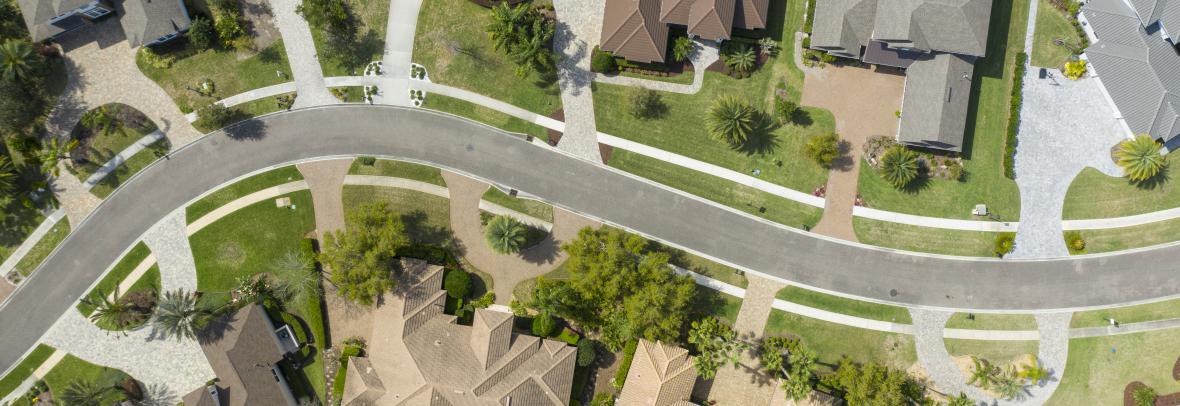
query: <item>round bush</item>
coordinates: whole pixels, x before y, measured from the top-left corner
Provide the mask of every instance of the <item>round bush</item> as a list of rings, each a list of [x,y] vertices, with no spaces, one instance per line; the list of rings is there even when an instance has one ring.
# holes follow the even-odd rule
[[[533,319],[531,327],[533,335],[540,337],[546,337],[551,336],[556,329],[557,325],[557,320],[546,312],[544,312]]]
[[[596,50],[593,54],[591,64],[592,71],[602,73],[613,73],[618,69],[617,64],[612,54],[608,52]]]
[[[1076,251],[1081,251],[1085,249],[1086,243],[1084,239],[1079,235],[1073,235],[1069,242],[1070,248]]]
[[[444,287],[449,297],[459,299],[466,298],[470,292],[471,284],[470,274],[462,270],[452,270],[446,273],[444,283]]]
[[[591,340],[583,337],[577,342],[577,357],[576,362],[578,366],[585,367],[593,364],[597,356],[595,343]]]

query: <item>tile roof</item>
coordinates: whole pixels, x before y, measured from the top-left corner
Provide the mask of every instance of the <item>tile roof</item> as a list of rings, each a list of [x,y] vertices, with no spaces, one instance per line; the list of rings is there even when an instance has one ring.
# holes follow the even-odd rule
[[[621,57],[638,62],[661,62],[665,59],[668,37],[668,27],[659,21],[660,0],[607,0],[603,21],[600,48]]]
[[[766,28],[769,11],[769,0],[737,0],[735,4],[733,27],[750,30]]]
[[[729,39],[731,35],[734,18],[735,4],[736,0],[695,0],[689,10],[688,29],[689,33],[705,39],[717,41]]]
[[[692,358],[685,349],[658,342],[640,340],[619,398],[619,404],[634,406],[671,406],[687,404],[697,377],[693,364]]]

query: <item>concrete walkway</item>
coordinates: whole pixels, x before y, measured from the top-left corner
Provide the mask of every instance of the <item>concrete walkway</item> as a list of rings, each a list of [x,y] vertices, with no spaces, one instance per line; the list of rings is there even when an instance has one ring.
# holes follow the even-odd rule
[[[53,177],[50,182],[50,188],[57,198],[62,210],[73,226],[79,225],[101,202],[102,200],[90,193],[88,188],[74,175],[65,168],[65,161],[59,163],[59,174]]]
[[[81,184],[87,190],[91,189],[106,177],[134,155],[145,149],[155,143],[165,138],[165,134],[158,130],[146,135],[124,149],[105,163]]]
[[[153,256],[157,259],[161,276],[161,286],[164,291],[183,289],[190,292],[197,290],[197,271],[187,232],[186,209],[180,208],[167,216],[145,233],[143,241],[151,251]]]
[[[296,13],[297,6],[301,4],[301,0],[270,0],[275,17],[275,25],[279,30],[283,39],[283,44],[298,94],[293,107],[298,108],[335,104],[339,101],[328,91],[309,25],[303,18]]]
[[[743,352],[739,366],[735,368],[730,365],[724,365],[718,371],[709,392],[709,399],[724,405],[765,405],[770,403],[777,387],[777,382],[763,372],[755,349]],[[751,343],[757,342],[761,338],[770,314],[776,293],[787,285],[780,282],[748,275],[749,284],[733,327],[740,337]]]
[[[382,94],[381,101],[387,104],[407,106],[411,104],[409,99],[411,63],[417,23],[422,0],[391,0],[390,5],[389,16],[387,22],[382,81],[380,88]]]
[[[558,148],[573,155],[595,162],[602,160],[598,145],[592,90],[594,75],[590,70],[591,51],[599,43],[605,0],[554,0],[553,5],[556,11],[557,27],[553,42],[556,53],[559,82],[566,125]]]
[[[283,94],[297,91],[296,82],[287,82],[261,88],[249,90],[217,101],[217,103],[227,107],[231,107],[252,101],[277,96]],[[199,118],[197,110],[189,113],[185,117],[190,123],[195,121]]]
[[[0,303],[2,303],[6,295],[3,289],[3,284],[9,283],[4,277],[14,270],[16,266],[20,261],[48,232],[52,230],[59,220],[66,216],[66,211],[58,209],[52,212],[33,231],[0,265]]]
[[[326,160],[297,164],[296,168],[301,173],[311,192],[314,209],[317,234],[322,241],[325,234],[332,231],[343,230],[345,226],[345,217],[342,198],[342,191],[344,182],[354,158],[346,159]]]
[[[696,94],[701,90],[707,68],[719,59],[719,47],[716,42],[697,40],[694,47],[694,52],[690,60],[693,67],[693,82],[689,84],[679,84],[656,80],[617,75],[607,75],[595,72],[594,81],[604,83],[625,86],[641,87],[659,91],[687,94]]]

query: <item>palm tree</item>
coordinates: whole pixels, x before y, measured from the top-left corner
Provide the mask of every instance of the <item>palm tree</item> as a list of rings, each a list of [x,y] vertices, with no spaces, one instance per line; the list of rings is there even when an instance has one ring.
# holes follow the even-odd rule
[[[1025,391],[1025,385],[1022,378],[1020,378],[1016,372],[1013,366],[997,377],[994,388],[997,394],[999,394],[1003,399],[1011,401],[1014,400],[1022,400],[1026,394]]]
[[[1153,387],[1144,386],[1134,390],[1132,393],[1132,398],[1136,406],[1150,406],[1154,405],[1157,399],[1157,394]]]
[[[948,399],[946,406],[975,406],[978,404],[971,399],[964,393],[960,392],[959,396],[953,397]]]
[[[136,310],[132,304],[118,299],[121,295],[117,286],[113,294],[109,296],[101,290],[96,290],[94,294],[81,300],[83,304],[93,307],[95,311],[88,317],[91,321],[101,326],[106,326],[121,330],[143,321],[145,315]]]
[[[511,254],[519,252],[523,247],[526,241],[527,233],[527,227],[517,220],[511,217],[501,215],[495,217],[488,223],[485,235],[486,240],[493,251],[502,254]]]
[[[121,124],[110,112],[110,108],[104,105],[86,112],[82,117],[80,121],[82,125],[103,135],[110,135],[120,130]]]
[[[1114,154],[1119,166],[1123,167],[1130,181],[1143,181],[1153,177],[1167,166],[1164,156],[1160,154],[1160,147],[1156,141],[1148,135],[1140,134],[1131,139],[1121,142]]]
[[[0,75],[4,80],[13,81],[22,80],[28,77],[36,64],[36,60],[31,47],[27,42],[15,39],[9,39],[0,45]]]
[[[736,50],[727,55],[725,59],[725,64],[736,72],[743,73],[747,73],[753,70],[757,59],[757,55],[752,48],[742,45]]]
[[[11,191],[15,183],[17,176],[15,169],[7,156],[0,155],[0,192],[6,192]]]
[[[165,292],[156,309],[156,316],[154,320],[154,327],[165,337],[194,339],[197,333],[209,320],[213,312],[207,308],[199,305],[196,293],[181,289],[173,291]]]
[[[678,36],[673,43],[672,52],[672,61],[683,61],[691,57],[695,47],[693,42],[690,38],[683,36]]]
[[[311,258],[297,250],[289,250],[284,256],[275,261],[272,267],[276,272],[282,274],[288,282],[288,286],[292,291],[292,295],[295,300],[305,299],[309,297],[318,297],[322,294],[321,287],[321,276],[317,269],[313,258]]]
[[[884,179],[896,188],[901,189],[918,177],[918,155],[914,152],[903,146],[899,145],[895,145],[887,149],[881,158],[881,164],[880,173],[883,179]]]
[[[1049,378],[1050,372],[1041,366],[1039,361],[1035,362],[1037,363],[1024,365],[1020,373],[1020,376],[1027,379],[1034,384],[1039,384],[1043,381]]]
[[[110,397],[113,392],[113,387],[104,387],[91,380],[77,380],[70,383],[61,393],[56,395],[64,404],[74,406],[101,406]]]
[[[510,6],[508,1],[504,1],[491,9],[491,22],[487,25],[487,30],[493,42],[494,49],[498,51],[503,50],[511,51],[521,39],[530,9],[524,5]]]
[[[41,164],[41,169],[42,173],[55,175],[56,177],[59,173],[59,169],[58,164],[60,160],[70,156],[70,152],[77,148],[79,144],[77,140],[71,140],[67,142],[61,142],[58,138],[54,137],[50,141],[38,154]]]
[[[715,139],[726,142],[732,146],[737,146],[747,142],[754,128],[755,111],[752,106],[732,96],[724,96],[711,106],[706,119],[709,132]]]
[[[518,66],[515,74],[523,79],[528,73],[530,69],[540,72],[549,70],[552,66],[552,56],[549,45],[550,41],[555,33],[555,25],[543,18],[534,18],[532,28],[509,52],[509,56]]]
[[[973,363],[970,376],[967,382],[970,385],[974,385],[984,389],[991,388],[996,382],[996,367],[993,367],[987,360],[974,357],[971,358]]]

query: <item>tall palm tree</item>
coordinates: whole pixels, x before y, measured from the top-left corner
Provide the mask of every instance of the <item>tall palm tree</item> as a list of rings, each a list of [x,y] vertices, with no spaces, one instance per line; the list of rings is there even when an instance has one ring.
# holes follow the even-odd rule
[[[732,146],[738,146],[748,141],[754,128],[755,112],[751,105],[732,96],[724,96],[712,105],[706,117],[706,122],[709,132],[715,139],[726,142]]]
[[[492,40],[494,49],[498,51],[503,50],[511,51],[524,35],[528,16],[531,10],[525,5],[510,6],[508,1],[503,1],[491,9],[491,21],[486,28],[489,35]]]
[[[896,188],[901,189],[918,177],[918,154],[903,146],[899,145],[895,145],[887,149],[881,158],[881,165],[880,172],[883,179],[884,179]]]
[[[1014,367],[1008,369],[997,377],[995,382],[994,389],[1004,400],[1022,400],[1026,394],[1024,380],[1017,375]]]
[[[725,59],[725,64],[735,71],[741,73],[748,73],[753,70],[757,59],[757,55],[753,49],[747,46],[742,45],[737,49],[727,55]]]
[[[93,307],[94,311],[89,317],[91,321],[101,326],[106,326],[121,330],[144,321],[145,315],[141,313],[130,303],[120,300],[120,292],[116,286],[113,294],[109,296],[101,290],[96,290],[94,294],[81,300],[82,303]]]
[[[17,174],[11,162],[7,156],[0,155],[0,192],[6,192],[11,191],[17,178]]]
[[[297,250],[289,250],[284,256],[275,261],[272,268],[286,279],[294,300],[299,300],[311,297],[318,297],[322,294],[321,285],[321,274],[317,269],[313,258],[307,256]]]
[[[14,39],[9,39],[0,45],[0,75],[4,80],[13,81],[26,79],[31,73],[37,61],[34,54],[31,46],[25,41]]]
[[[60,160],[69,157],[71,152],[79,146],[78,140],[70,140],[66,142],[61,142],[56,136],[50,140],[49,144],[44,146],[38,153],[38,157],[41,162],[41,169],[42,173],[57,176],[59,172],[58,164]]]
[[[1143,181],[1153,177],[1166,167],[1167,163],[1160,151],[1160,146],[1153,138],[1145,134],[1139,134],[1132,139],[1121,142],[1115,153],[1118,165],[1124,168],[1128,178],[1132,181]]]
[[[165,338],[170,337],[178,339],[194,339],[197,333],[209,320],[213,312],[207,308],[198,304],[197,294],[180,289],[173,291],[165,292],[156,309],[156,316],[153,320],[154,326]]]
[[[57,398],[67,405],[74,406],[102,406],[110,398],[113,393],[113,387],[104,387],[91,380],[77,380],[70,383],[60,394],[56,394]]]
[[[993,366],[986,360],[975,357],[971,357],[973,363],[970,376],[967,382],[970,385],[974,385],[984,389],[992,387],[996,382],[996,367]]]
[[[519,252],[523,247],[526,241],[528,231],[526,226],[517,220],[511,217],[501,215],[493,218],[488,224],[485,234],[485,238],[493,251],[502,254],[511,254]]]

